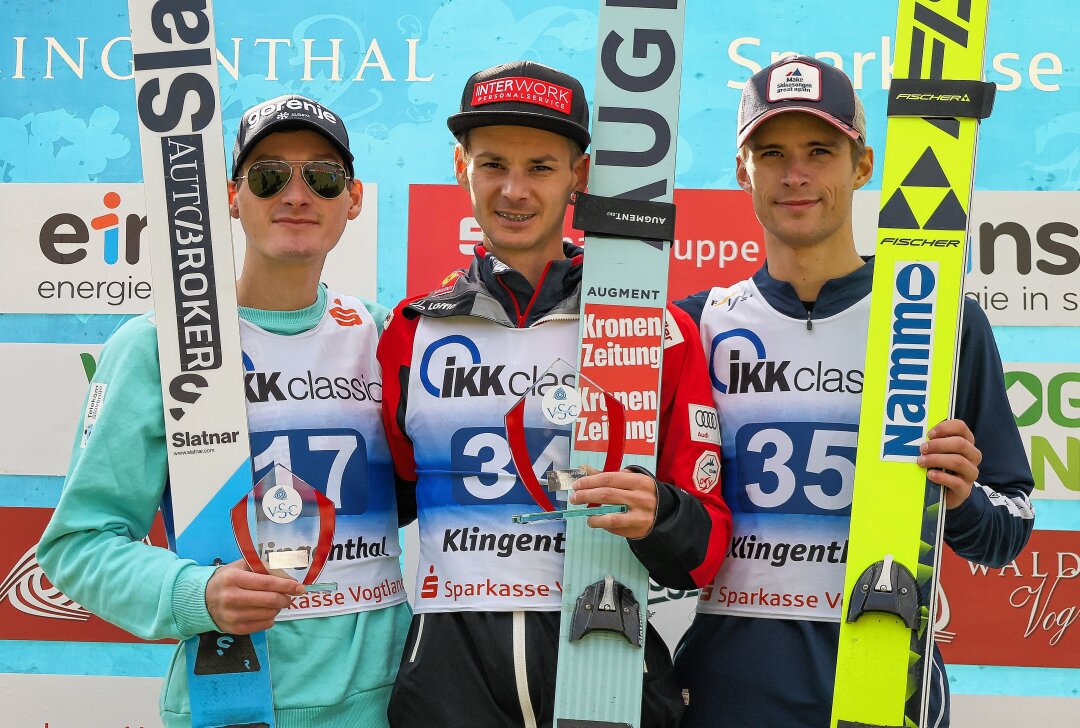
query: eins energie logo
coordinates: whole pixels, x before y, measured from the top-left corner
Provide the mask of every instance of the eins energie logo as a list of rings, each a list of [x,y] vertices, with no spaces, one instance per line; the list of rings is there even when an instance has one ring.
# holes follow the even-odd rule
[[[120,215],[115,212],[122,202],[120,194],[114,191],[108,191],[101,199],[105,209],[88,220],[72,212],[63,212],[51,216],[42,225],[39,232],[39,248],[48,261],[62,265],[80,262],[88,256],[88,249],[97,251],[107,265],[114,265],[120,260],[121,246],[125,263],[136,264],[140,258],[141,235],[147,224],[146,217],[134,213],[125,215],[122,236]]]
[[[133,300],[150,301],[151,287],[148,280],[139,280],[133,274],[120,277],[99,266],[135,266],[142,260],[142,235],[147,225],[146,215],[123,211],[124,199],[116,190],[108,190],[94,203],[83,202],[78,208],[53,214],[43,221],[38,229],[37,242],[40,252],[49,263],[63,267],[64,274],[50,277],[37,283],[36,290],[39,297],[46,300],[95,300],[111,306],[118,306]],[[66,271],[80,271],[80,280]]]

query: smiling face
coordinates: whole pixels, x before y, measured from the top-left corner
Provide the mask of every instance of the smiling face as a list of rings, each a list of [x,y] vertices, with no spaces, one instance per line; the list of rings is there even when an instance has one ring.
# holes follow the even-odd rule
[[[871,177],[873,166],[872,149],[855,161],[851,140],[833,126],[810,114],[792,112],[779,115],[763,123],[751,136],[737,158],[737,177],[740,187],[751,194],[756,215],[764,228],[767,243],[794,248],[817,246],[853,247],[851,213],[853,191],[864,185]]]
[[[355,218],[361,210],[362,190],[358,182],[351,182],[347,190],[334,199],[325,199],[314,193],[303,180],[297,164],[286,187],[269,199],[261,199],[252,194],[245,179],[230,183],[231,196],[230,209],[232,216],[240,219],[246,236],[245,270],[272,270],[278,267],[321,267],[326,256],[336,245],[347,221]],[[241,175],[245,175],[251,164],[263,160],[308,161],[315,160],[342,162],[341,156],[327,139],[319,133],[307,129],[269,134],[257,144],[246,158]]]
[[[459,145],[455,150],[455,171],[457,180],[470,194],[474,216],[485,234],[485,245],[491,253],[512,267],[521,269],[533,264],[563,257],[562,236],[564,214],[571,193],[585,188],[588,175],[589,157],[577,151],[566,137],[548,131],[522,126],[488,126],[471,129],[468,139],[468,150]]]

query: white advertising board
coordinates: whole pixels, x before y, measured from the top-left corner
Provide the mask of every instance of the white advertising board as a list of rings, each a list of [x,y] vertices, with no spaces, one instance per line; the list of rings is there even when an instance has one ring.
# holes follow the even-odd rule
[[[96,184],[90,183],[45,184],[16,183],[0,185],[0,208],[19,212],[8,217],[4,243],[0,248],[0,313],[95,314],[143,313],[153,306],[142,184],[132,183]],[[333,289],[375,300],[377,289],[377,253],[378,191],[375,183],[364,184],[364,205],[357,219],[347,224],[341,241],[327,259],[323,280]],[[233,240],[242,242],[245,236],[238,220],[233,220]],[[243,262],[243,246],[238,244],[235,253],[238,272]]]
[[[965,285],[967,294],[976,298],[994,326],[1080,326],[1080,289],[1076,284],[1080,262],[1080,192],[977,191],[974,196],[970,229],[970,253]],[[856,192],[853,210],[853,224],[858,249],[864,256],[874,252],[880,192]]]
[[[53,476],[65,474],[73,441],[82,413],[82,406],[88,388],[87,366],[93,368],[100,353],[101,345],[75,344],[0,344],[0,397],[5,415],[0,420],[0,474],[39,475]]]

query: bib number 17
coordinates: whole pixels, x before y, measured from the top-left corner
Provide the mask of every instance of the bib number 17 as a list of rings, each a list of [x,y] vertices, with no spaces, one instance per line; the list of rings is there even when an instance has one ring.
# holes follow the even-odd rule
[[[318,490],[322,491],[335,505],[340,515],[364,513],[367,508],[367,455],[363,436],[357,431],[344,428],[259,432],[251,433],[252,460],[256,481],[269,471],[274,463],[283,465]]]

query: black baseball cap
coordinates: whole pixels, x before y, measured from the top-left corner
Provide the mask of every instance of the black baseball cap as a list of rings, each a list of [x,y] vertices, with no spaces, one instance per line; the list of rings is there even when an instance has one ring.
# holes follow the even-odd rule
[[[271,133],[301,129],[308,129],[323,135],[341,153],[348,176],[354,178],[353,155],[350,150],[347,130],[341,118],[316,101],[296,94],[287,94],[258,104],[245,111],[240,122],[233,151],[232,175],[234,179],[239,175],[243,161],[257,143]]]
[[[556,133],[570,138],[586,149],[590,143],[588,105],[580,82],[570,75],[544,65],[530,61],[517,61],[479,71],[469,78],[464,88],[459,112],[448,118],[447,125],[455,137],[475,127],[501,125],[528,126]]]
[[[837,128],[853,140],[866,142],[865,113],[849,78],[843,71],[828,63],[808,56],[796,56],[781,59],[751,76],[745,85],[741,97],[738,120],[737,146],[741,147],[761,123],[779,114],[795,111],[815,115]]]

